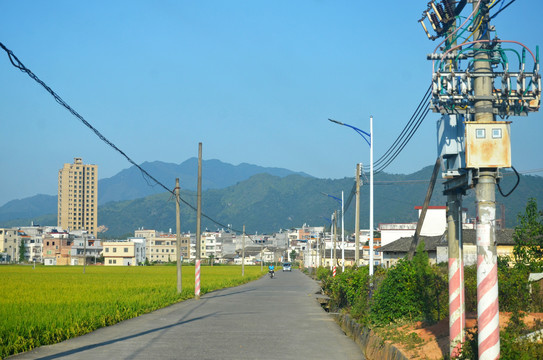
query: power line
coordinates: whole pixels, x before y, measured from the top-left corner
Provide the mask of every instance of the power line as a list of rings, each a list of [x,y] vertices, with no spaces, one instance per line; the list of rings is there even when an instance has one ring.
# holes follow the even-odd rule
[[[411,129],[409,133],[400,146],[391,157],[387,160],[387,162],[376,169],[373,173],[379,173],[381,172],[392,163],[403,150],[409,142],[420,126],[430,111],[427,107],[423,114],[420,115],[415,124]]]
[[[420,126],[420,125],[429,112],[428,104],[431,94],[431,86],[429,86],[412,115],[394,142],[382,156],[378,160],[374,161],[374,167],[378,167],[374,170],[374,174],[382,172],[385,168],[389,166],[403,150]],[[364,171],[369,171],[370,167],[367,164],[364,168]]]
[[[124,152],[102,134],[86,120],[74,109],[67,104],[62,98],[40,79],[18,59],[16,55],[1,42],[0,41],[0,46],[7,54],[12,65],[21,71],[25,73],[31,78],[42,86],[46,91],[52,95],[56,102],[63,106],[65,108],[96,134],[100,139],[119,153],[129,162],[138,168],[143,175],[146,176],[171,194],[175,196],[175,193],[154,177],[148,172],[135,162]],[[201,215],[215,224],[228,229],[229,227],[217,221],[203,213]],[[193,210],[198,211],[195,207],[180,197],[179,200]],[[238,230],[229,228],[237,232],[242,232]]]
[[[386,152],[378,159],[374,162],[374,166],[378,165],[386,160],[390,153],[397,147],[399,143],[413,124],[418,114],[423,107],[423,106],[428,100],[430,96],[431,86],[429,86],[422,99],[419,103],[416,109],[410,119],[400,133],[396,139]],[[370,166],[365,166],[368,167]]]

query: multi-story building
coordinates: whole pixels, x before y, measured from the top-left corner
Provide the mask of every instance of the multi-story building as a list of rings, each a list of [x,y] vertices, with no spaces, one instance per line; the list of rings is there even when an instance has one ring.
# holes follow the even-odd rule
[[[96,239],[92,234],[87,234],[86,230],[81,230],[75,231],[69,237],[73,239],[70,255],[71,259],[70,260],[70,265],[80,265],[97,263],[97,259],[101,256],[103,249],[100,239]]]
[[[0,228],[0,262],[15,262],[19,260],[20,237],[17,229]]]
[[[172,262],[177,260],[177,243],[175,234],[157,232],[156,230],[144,229],[142,228],[135,231],[135,237],[138,238],[144,239],[146,244],[146,255],[148,261],[155,262]],[[181,234],[181,254],[185,260],[189,260],[189,251],[188,253],[190,236]]]
[[[63,168],[58,171],[58,226],[69,231],[82,229],[95,236],[97,236],[98,221],[97,217],[98,201],[98,176],[97,165],[87,165],[83,163],[81,158],[74,158],[74,164],[64,164]]]
[[[71,257],[70,255],[73,241],[70,237],[68,233],[64,231],[60,232],[56,231],[52,231],[52,232],[45,235],[43,241],[43,254],[42,254],[44,265],[70,265],[71,261]]]
[[[103,247],[104,263],[107,266],[136,266],[144,263],[146,257],[145,250],[145,239],[141,238],[131,238],[131,239],[115,241],[105,241],[102,243]]]
[[[47,227],[37,226],[31,225],[33,226],[28,226],[20,227],[19,230],[28,236],[21,238],[24,242],[25,250],[25,259],[29,261],[43,262],[42,253],[43,255],[43,238],[45,234],[53,229],[52,227]]]
[[[201,235],[203,239],[205,244],[205,257],[208,258],[219,259],[222,255],[222,243],[220,239],[220,235],[219,232],[206,232]]]

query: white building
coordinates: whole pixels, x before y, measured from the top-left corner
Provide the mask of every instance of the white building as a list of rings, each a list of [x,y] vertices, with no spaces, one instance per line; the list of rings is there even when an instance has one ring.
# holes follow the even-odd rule
[[[141,238],[131,238],[126,240],[110,241],[104,241],[103,246],[104,262],[106,266],[135,266],[144,263],[146,255],[145,250],[145,239]]]

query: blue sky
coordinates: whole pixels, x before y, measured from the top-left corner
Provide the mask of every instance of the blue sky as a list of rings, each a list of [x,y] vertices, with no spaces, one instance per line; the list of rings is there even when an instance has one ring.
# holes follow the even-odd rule
[[[352,130],[329,123],[326,118],[334,118],[369,131],[369,116],[374,115],[375,159],[386,151],[405,125],[429,85],[432,70],[426,54],[432,52],[436,44],[428,40],[417,21],[426,7],[427,1],[326,1],[322,0],[226,1],[2,1],[0,5],[0,41],[14,52],[20,60],[101,132],[138,163],[157,160],[178,163],[197,155],[199,142],[203,142],[203,157],[235,164],[244,163],[286,168],[324,178],[353,177],[356,162],[370,163],[368,145]],[[57,170],[75,157],[82,157],[84,162],[98,164],[100,178],[109,177],[130,166],[124,158],[98,139],[93,133],[57,103],[36,83],[11,65],[3,51],[0,55],[0,148],[1,154],[0,203],[41,193],[57,194]],[[493,20],[501,38],[521,41],[534,50],[536,45],[543,44],[543,3],[539,0],[518,0]],[[527,117],[511,118],[513,163],[519,171],[543,168],[541,137],[543,133],[543,116],[541,112]],[[436,114],[430,114],[404,152],[385,170],[394,173],[411,173],[434,163],[436,156]]]

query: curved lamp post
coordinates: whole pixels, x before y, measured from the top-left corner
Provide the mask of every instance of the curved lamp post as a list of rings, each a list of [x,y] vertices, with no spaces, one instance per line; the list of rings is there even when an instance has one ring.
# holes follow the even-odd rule
[[[340,122],[332,119],[327,119],[330,121],[339,125],[345,126],[350,128],[356,131],[366,141],[370,148],[370,217],[369,221],[370,225],[370,238],[369,240],[370,244],[369,275],[372,276],[374,272],[374,258],[373,239],[374,235],[373,228],[373,166],[373,118],[374,117],[370,116],[370,134],[364,131],[351,125]]]

